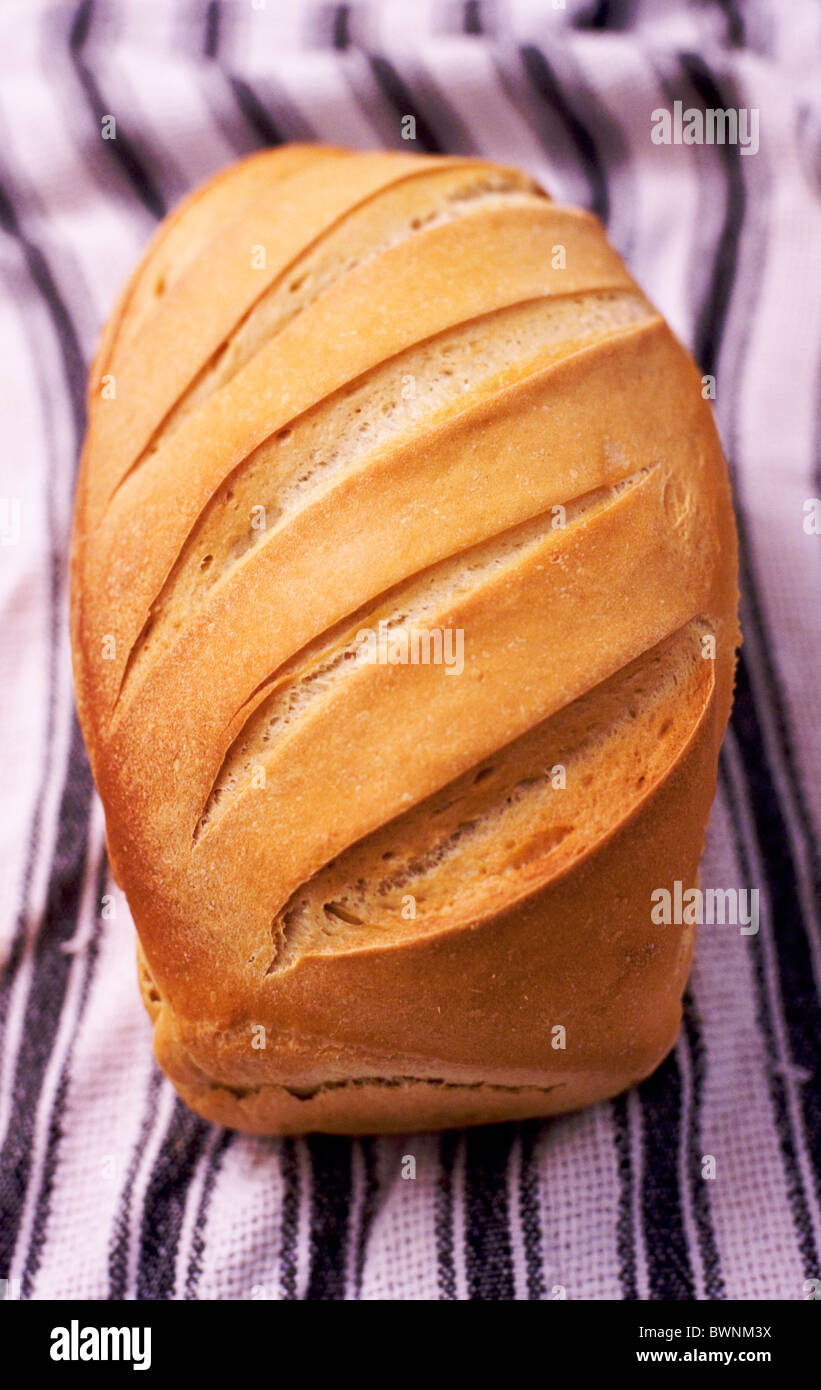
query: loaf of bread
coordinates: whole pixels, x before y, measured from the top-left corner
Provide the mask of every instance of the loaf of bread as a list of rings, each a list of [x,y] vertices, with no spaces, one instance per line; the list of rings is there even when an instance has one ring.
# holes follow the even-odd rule
[[[726,467],[695,365],[639,290],[592,215],[556,204],[525,174],[479,160],[293,146],[257,155],[214,177],[162,225],[109,322],[89,381],[89,426],[77,494],[72,563],[72,634],[79,715],[106,818],[109,860],[137,923],[140,979],[161,1067],[200,1115],[254,1133],[363,1132],[433,1128],[554,1114],[613,1095],[651,1072],[675,1042],[694,929],[652,921],[653,891],[694,886],[731,699],[737,637],[736,537]]]

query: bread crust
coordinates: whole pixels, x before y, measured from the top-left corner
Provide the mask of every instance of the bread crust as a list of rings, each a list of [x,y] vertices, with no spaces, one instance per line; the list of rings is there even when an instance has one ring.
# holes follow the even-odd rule
[[[280,983],[268,1021],[272,1026],[264,1054],[248,1048],[251,1024],[243,1023],[219,1040],[210,1026],[189,1030],[184,1041],[173,1012],[158,1009],[155,1042],[158,1059],[189,1105],[207,1118],[257,1133],[344,1132],[440,1128],[566,1112],[608,1097],[651,1074],[674,1044],[681,1019],[681,998],[692,957],[693,928],[653,926],[648,908],[654,888],[695,883],[711,789],[716,710],[712,695],[690,745],[667,779],[597,851],[502,912],[397,947],[305,960]],[[250,1067],[238,1082],[237,1062],[244,1044],[245,1063],[265,1058],[259,1072],[290,1079],[291,1087],[254,1080]],[[552,1047],[554,1026],[567,1029],[567,1049]]]
[[[72,641],[79,715],[104,808],[111,867],[127,895],[140,938],[140,979],[160,1063],[188,1104],[207,1118],[257,1133],[358,1133],[442,1127],[557,1113],[615,1094],[650,1073],[674,1044],[692,949],[692,929],[651,923],[651,892],[695,881],[731,697],[737,633],[736,539],[726,467],[694,364],[631,280],[592,216],[552,205],[526,178],[481,162],[297,148],[258,155],[217,177],[160,230],[107,327],[92,374],[72,551]],[[584,740],[598,710],[608,753],[590,787],[591,828],[583,844],[556,827],[557,801],[534,789],[532,849],[510,845],[503,871],[489,873],[479,851],[434,871],[449,885],[448,909],[425,907],[427,860],[419,851],[411,887],[420,894],[420,917],[402,921],[394,905],[366,930],[326,903],[335,936],[324,940],[322,922],[277,961],[277,933],[305,887],[360,846],[369,887],[378,880],[382,828],[423,839],[432,817],[408,819],[497,754],[502,768],[545,729],[562,729],[576,777],[595,761]],[[443,665],[365,665],[345,660],[357,632],[387,616],[400,626],[414,615],[465,633],[465,671],[455,680]],[[650,749],[615,720],[615,683],[635,668],[641,699],[669,709],[669,746]],[[281,514],[250,544],[229,506],[270,476],[283,477]],[[356,399],[374,433],[307,469],[312,440],[334,441]],[[453,388],[442,364],[472,334],[477,365]],[[385,394],[406,364],[421,406]],[[480,367],[482,344],[514,343],[505,366]],[[181,590],[212,538],[207,583]],[[265,277],[255,284],[245,251],[266,243]],[[335,267],[333,248],[349,236],[358,264]],[[317,292],[291,312],[287,295],[314,277]],[[113,374],[118,395],[104,399],[101,382]]]

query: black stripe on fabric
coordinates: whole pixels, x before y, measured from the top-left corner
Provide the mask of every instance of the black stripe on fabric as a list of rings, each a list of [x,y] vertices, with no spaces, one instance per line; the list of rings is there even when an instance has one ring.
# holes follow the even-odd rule
[[[394,109],[385,99],[382,91],[375,79],[366,54],[356,45],[347,28],[344,33],[344,44],[337,48],[339,74],[350,89],[353,100],[366,122],[373,130],[379,146],[387,148],[401,148],[407,151],[414,151],[414,142],[402,139],[400,122]],[[351,7],[343,5],[342,9],[349,11]]]
[[[737,180],[729,181],[727,213],[722,223],[706,292],[697,317],[695,355],[705,371],[714,372],[736,276],[736,255],[743,223],[743,185]],[[722,1297],[722,1280],[707,1191],[697,1166],[697,1153],[688,1147],[688,1180],[695,1211],[696,1225],[708,1294],[712,1297]],[[693,1056],[693,1106],[700,1112],[702,1078],[696,1040],[690,1035],[696,1046]],[[690,82],[697,99],[704,99],[704,89]],[[739,708],[739,688],[736,684],[734,721]],[[747,668],[743,650],[739,660],[739,672]],[[699,59],[700,75],[711,81],[706,69]],[[679,56],[683,72],[688,75],[688,63]],[[715,107],[723,104],[715,92]],[[742,518],[739,513],[739,538],[742,533]],[[743,572],[743,541],[742,537],[742,576]],[[742,593],[746,586],[742,577]],[[754,756],[761,756],[759,747]],[[679,96],[678,90],[669,96]]]
[[[789,1110],[786,1080],[776,1063],[779,1049],[767,983],[767,970],[760,933],[747,939],[751,956],[756,996],[756,1022],[764,1041],[769,1061],[766,1070],[771,1105],[785,1172],[785,1186],[806,1279],[821,1277],[821,1267],[814,1237],[811,1217],[800,1169]],[[732,777],[727,767],[726,752],[722,751],[719,763],[719,780],[727,805],[736,854],[745,882],[752,883],[752,866],[745,842],[740,830],[743,820]]]
[[[711,375],[716,373],[736,268],[737,254],[746,202],[744,179],[737,147],[726,145],[716,147],[723,166],[727,187],[728,205],[719,253],[713,272],[713,292],[707,298],[697,325],[695,356]],[[766,630],[766,622],[758,594],[744,514],[739,512],[738,519],[743,598],[755,619],[755,629],[760,645],[759,664],[766,681],[768,697],[776,713],[776,734],[794,795],[796,810],[811,863],[816,900],[821,901],[821,858],[811,818],[807,810],[789,731],[789,722]],[[738,106],[736,91],[720,92],[713,75],[698,54],[680,54],[679,61],[702,105],[722,106],[729,95]],[[725,89],[731,85],[724,80]]]
[[[17,1058],[9,1129],[0,1157],[0,1270],[7,1271],[16,1243],[30,1171],[31,1156],[30,1143],[36,1121],[37,1102],[56,1033],[71,968],[71,958],[58,947],[73,936],[85,869],[92,788],[90,771],[76,718],[72,713],[68,756],[58,815],[57,835],[43,916],[34,946],[32,974],[20,1051]],[[4,1028],[11,992],[26,947],[28,894],[41,832],[43,803],[51,775],[57,711],[57,657],[61,618],[60,599],[65,581],[64,542],[56,533],[50,491],[47,504],[50,624],[46,752],[28,846],[21,911],[0,986],[0,1014]],[[4,178],[0,191],[0,226],[19,246],[29,275],[53,325],[62,363],[74,434],[74,455],[78,453],[85,424],[85,367],[75,327],[42,250],[23,233]],[[49,389],[45,417],[50,420],[49,403],[54,392]]]
[[[797,880],[797,868],[765,741],[747,654],[754,643],[769,702],[775,714],[776,737],[794,798],[819,897],[818,849],[797,773],[787,719],[758,592],[744,512],[739,507],[737,517],[744,630],[748,639],[739,656],[731,727],[738,746],[767,895],[772,911],[773,937],[781,985],[780,989],[790,1056],[808,1069],[812,1079],[803,1085],[801,1100],[818,1191],[821,1132],[819,1128],[819,1008],[813,985],[812,961]],[[712,273],[711,289],[697,321],[695,355],[704,370],[716,376],[736,267],[746,199],[743,173],[737,146],[716,146],[726,179],[727,207],[718,250]],[[815,1277],[818,1261],[806,1193],[797,1156],[798,1135],[794,1134],[785,1087],[771,1076],[770,1093],[786,1171],[787,1188],[808,1277]],[[680,67],[703,105],[716,108],[738,105],[735,91],[722,92],[699,54],[679,54]],[[778,1054],[761,957],[757,957],[759,979],[759,1017],[767,1027],[771,1056]],[[747,882],[751,882],[749,861],[745,859]],[[728,795],[733,795],[729,779],[725,779]]]
[[[333,29],[332,40],[334,49],[341,51],[349,47],[350,43],[349,20],[349,6],[345,4],[335,6],[333,16]]]
[[[682,1079],[675,1051],[638,1088],[643,1110],[643,1172],[641,1203],[647,1260],[650,1297],[655,1300],[691,1300],[695,1297],[693,1277],[683,1219],[679,1185],[679,1156],[682,1139]]]
[[[164,217],[166,211],[165,202],[134,142],[129,137],[117,119],[116,139],[105,140],[101,142],[119,166],[134,192],[149,212],[157,219]],[[98,137],[101,137],[102,121],[107,115],[117,115],[107,108],[96,81],[82,55],[90,31],[94,10],[94,0],[81,0],[72,20],[69,38],[69,49],[76,74],[94,116]]]
[[[690,1060],[691,1090],[687,1129],[685,1137],[687,1168],[693,1213],[700,1249],[704,1278],[704,1290],[708,1299],[715,1300],[727,1297],[721,1269],[719,1253],[712,1222],[710,1199],[710,1183],[704,1180],[701,1172],[703,1141],[701,1128],[704,1085],[706,1077],[707,1057],[699,1015],[692,992],[688,988],[683,999],[683,1029]]]
[[[816,903],[821,902],[821,855],[803,793],[786,705],[782,694],[755,575],[755,568],[743,508],[738,511],[741,587],[744,598],[744,625],[751,641],[740,651],[732,721],[742,758],[771,906],[781,985],[782,1005],[792,1059],[811,1076],[801,1090],[801,1102],[817,1197],[821,1203],[821,1006],[815,989],[810,924],[806,921],[798,885],[799,872],[768,752],[747,656],[753,642],[768,701],[775,715],[776,737],[809,860]],[[738,146],[717,146],[727,181],[727,211],[713,274],[712,292],[698,319],[696,357],[706,372],[716,376],[736,266],[746,196]],[[735,104],[736,91],[722,92],[699,54],[681,54],[680,63],[703,104],[717,108]]]
[[[821,1013],[814,983],[814,965],[796,879],[796,868],[789,842],[789,833],[764,752],[764,734],[760,725],[747,662],[740,659],[736,675],[736,690],[732,724],[739,747],[773,923],[773,939],[780,981],[781,1011],[785,1022],[791,1060],[809,1074],[800,1092],[810,1158],[813,1164],[817,1193],[821,1196],[821,1097],[818,1086],[821,1075]]]
[[[287,1138],[281,1141],[279,1152],[280,1173],[282,1185],[282,1199],[280,1233],[280,1283],[283,1300],[295,1300],[297,1296],[297,1245],[300,1202],[300,1180],[297,1144],[293,1139]]]
[[[380,1189],[378,1173],[378,1149],[374,1138],[363,1138],[359,1140],[363,1166],[363,1180],[364,1186],[357,1239],[355,1267],[355,1291],[358,1298],[361,1294],[368,1241],[378,1207],[379,1193]]]
[[[205,21],[205,39],[203,51],[205,56],[210,59],[214,59],[218,52],[221,21],[221,9],[219,0],[209,0],[206,10]]]
[[[38,1099],[58,1031],[73,957],[59,948],[70,941],[75,930],[86,864],[89,816],[92,791],[91,775],[77,720],[73,714],[68,758],[59,811],[59,826],[42,924],[34,945],[32,978],[27,1003],[24,1031],[16,1066],[8,1130],[0,1158],[0,1272],[8,1271],[14,1251],[31,1170],[32,1148]]]
[[[610,0],[593,0],[593,4],[575,12],[571,19],[571,23],[574,29],[608,29],[613,28],[613,5]]]
[[[716,0],[726,19],[726,38],[728,45],[736,47],[743,47],[745,43],[745,31],[743,15],[739,6],[735,0]]]
[[[631,6],[628,0],[595,0],[592,4],[572,14],[571,23],[574,29],[586,31],[615,31],[628,29],[631,24]]]
[[[136,1299],[166,1300],[174,1297],[176,1277],[176,1258],[188,1191],[212,1128],[209,1123],[194,1114],[180,1099],[176,1097],[171,1119],[147,1187],[140,1226],[140,1247],[138,1259]]]
[[[401,78],[392,63],[383,54],[367,53],[367,60],[376,83],[385,101],[396,114],[400,122],[404,116],[413,116],[415,121],[416,139],[412,141],[399,140],[409,148],[416,146],[428,153],[446,153],[446,147],[419,107],[418,101]]]
[[[66,391],[71,409],[74,433],[75,454],[79,452],[85,429],[85,394],[86,368],[77,333],[65,303],[60,294],[46,259],[39,247],[27,238],[21,229],[12,200],[4,186],[0,185],[0,225],[18,244],[23,254],[29,275],[45,305],[54,328],[58,343],[64,371]],[[51,546],[52,563],[62,582],[61,558],[55,555],[55,546]]]
[[[481,35],[483,31],[482,17],[480,0],[466,0],[463,11],[463,21],[462,28],[464,33],[472,35]]]
[[[227,76],[227,81],[247,125],[256,135],[262,146],[276,146],[285,142],[285,136],[263,104],[259,100],[249,83],[233,76]]]
[[[218,54],[221,31],[222,12],[217,0],[211,0],[204,12],[201,24],[201,53],[206,61],[193,65],[193,77],[202,86],[204,100],[212,124],[221,134],[223,139],[238,158],[243,158],[260,149],[259,135],[255,128],[249,128],[245,115],[239,107],[228,77],[221,65]]]
[[[523,68],[530,85],[545,105],[553,109],[564,123],[578,156],[579,162],[584,169],[591,188],[591,209],[606,225],[609,215],[609,197],[606,180],[600,162],[595,143],[587,127],[570,106],[554,73],[540,49],[532,45],[523,45],[519,51]]]
[[[278,83],[274,84],[270,78],[264,81],[264,91],[268,105],[257,95],[259,88],[248,90],[265,116],[270,128],[278,133],[279,138],[269,141],[274,144],[292,141],[305,142],[316,142],[320,139],[316,130],[312,127],[301,109],[292,102],[289,96]]]
[[[465,1139],[465,1170],[464,1187],[466,1267],[469,1298],[477,1300],[511,1300],[515,1298],[508,1192],[508,1170],[517,1128],[508,1124],[496,1124],[466,1131]]]
[[[787,820],[783,810],[767,748],[751,674],[752,664],[764,679],[765,694],[775,715],[775,738],[793,796],[793,805],[806,849],[815,904],[821,903],[821,871],[818,850],[797,769],[789,716],[783,698],[754,574],[754,563],[743,509],[737,514],[744,630],[748,639],[740,654],[736,682],[733,723],[742,753],[777,930],[775,934],[791,1050],[797,1063],[810,1071],[814,1080],[804,1089],[807,1130],[814,1162],[819,1202],[821,1196],[821,1007],[814,985],[814,970],[811,943],[814,928],[806,919],[798,885],[799,873]]]
[[[445,1131],[439,1138],[439,1170],[436,1189],[434,1218],[437,1259],[437,1280],[440,1291],[440,1298],[444,1300],[457,1300],[454,1248],[454,1170],[461,1137],[458,1131]]]
[[[84,1014],[99,954],[100,940],[103,931],[102,902],[108,880],[108,859],[103,847],[96,877],[94,906],[95,928],[86,949],[82,983],[75,1025],[61,1070],[60,1078],[50,1113],[48,1141],[35,1211],[35,1216],[23,1273],[22,1286],[23,1297],[31,1296],[36,1275],[40,1267],[48,1226],[60,1143],[63,1136],[63,1121],[70,1080],[72,1059],[80,1022]]]
[[[638,1298],[636,1258],[636,1234],[634,1228],[634,1190],[635,1180],[633,1171],[629,1113],[629,1099],[627,1095],[620,1095],[611,1102],[611,1112],[619,1185],[619,1195],[616,1226],[616,1246],[619,1265],[619,1276],[623,1298],[632,1301]]]
[[[682,1214],[678,1169],[658,1154],[657,1135],[666,1131],[681,1139],[681,1079],[676,1058],[674,1053],[653,1078],[640,1089],[643,1111],[643,1141],[645,1148],[642,1211],[646,1229],[647,1260],[652,1298],[689,1298],[692,1280]],[[715,343],[724,324],[735,273],[735,251],[743,215],[743,204],[731,200],[718,243],[710,289],[699,315],[699,343]],[[714,1239],[710,1224],[710,1208],[699,1207],[703,1241],[707,1240],[706,1271],[713,1257]],[[671,1238],[665,1255],[664,1226],[672,1222]],[[692,1182],[692,1154],[688,1154],[688,1171]]]
[[[710,288],[699,310],[694,331],[694,355],[705,373],[715,374],[726,323],[737,267],[737,251],[743,225],[746,200],[742,173],[731,156],[727,157],[730,146],[716,145],[716,150],[723,165],[727,188],[727,208],[714,257]],[[722,100],[709,69],[699,55],[683,53],[679,55],[680,66],[702,106],[722,106]]]
[[[191,1251],[185,1285],[185,1300],[196,1300],[201,1276],[205,1249],[205,1236],[212,1197],[225,1155],[237,1137],[235,1132],[224,1129],[214,1146],[209,1158],[196,1218],[191,1244]]]
[[[268,147],[282,145],[289,137],[282,130],[268,109],[260,100],[250,83],[223,70],[219,62],[219,49],[223,18],[219,0],[209,0],[205,15],[203,52],[208,59],[214,61],[226,83],[247,127],[253,134],[259,146]],[[300,129],[293,132],[290,138],[311,139],[314,133],[300,120]]]
[[[85,426],[85,365],[76,333],[42,254],[36,246],[24,238],[19,230],[10,201],[0,191],[0,221],[21,243],[34,281],[49,308],[63,356],[65,375],[75,426],[75,452],[78,452]],[[128,1203],[142,1150],[142,1144],[133,1159],[131,1174],[126,1182],[126,1194],[114,1233],[110,1257],[111,1297],[125,1297],[126,1263],[128,1259]],[[81,736],[75,720],[64,797],[76,796],[80,787],[86,802],[86,827],[90,802],[90,775]],[[72,41],[78,50],[88,37],[92,6],[80,6],[72,28]],[[165,211],[160,199],[154,199],[150,210],[160,216]],[[52,545],[53,565],[62,567],[57,545]],[[143,1128],[143,1142],[150,1130],[150,1116],[146,1117]],[[57,950],[58,963],[69,963],[70,957]],[[161,1078],[158,1072],[152,1081],[155,1098]],[[78,866],[76,892],[82,882],[82,873]],[[61,805],[60,824],[64,825],[64,809]],[[56,1005],[54,1016],[61,1012]],[[61,969],[66,980],[69,974]]]
[[[108,1276],[109,1280],[108,1299],[113,1301],[126,1299],[128,1292],[127,1288],[131,1223],[131,1210],[133,1191],[138,1171],[154,1122],[163,1076],[158,1066],[154,1063],[150,1072],[145,1106],[136,1142],[133,1149],[121,1194],[118,1211],[115,1218],[109,1250]]]
[[[426,69],[418,67],[414,69],[414,88],[417,104],[421,104],[433,119],[443,151],[449,154],[477,155],[479,152],[471,133],[444,94],[439,84],[429,76]]]
[[[50,783],[53,764],[57,706],[56,677],[60,619],[60,593],[61,577],[55,564],[50,565],[48,589],[49,613],[47,648],[48,691],[45,722],[45,752],[34,801],[34,807],[26,849],[19,908],[13,938],[0,974],[0,1042],[4,1040],[12,991],[23,957],[27,936],[27,911],[35,865],[41,842],[43,809],[47,789]],[[52,496],[46,488],[46,518],[49,554],[55,554],[55,527]],[[50,423],[50,396],[38,373],[38,387],[46,428]],[[30,323],[36,316],[23,313],[24,329],[30,332]],[[32,359],[38,361],[37,345],[32,342]],[[54,439],[49,438],[49,448],[53,451]],[[0,209],[2,205],[2,195],[0,191]]]
[[[46,485],[45,498],[48,550],[52,558],[48,573],[48,600],[49,604],[45,749],[27,844],[19,910],[14,934],[0,977],[0,1038],[4,1038],[12,992],[24,954],[27,939],[28,907],[34,869],[41,843],[43,810],[47,790],[52,776],[57,715],[57,680],[59,637],[62,618],[60,599],[65,570],[58,559],[53,490]],[[72,321],[56,288],[47,263],[38,247],[22,234],[11,198],[5,190],[5,177],[0,187],[0,225],[18,246],[31,279],[54,327],[72,414],[76,445],[78,449],[84,421],[82,357]],[[56,456],[52,417],[53,401],[58,394],[38,370],[37,381],[49,450]],[[23,326],[30,339],[32,361],[39,363],[42,356],[33,331],[38,315],[21,312]],[[4,1186],[2,1159],[0,1154],[0,1189]]]
[[[546,1294],[543,1264],[539,1199],[539,1176],[537,1160],[537,1146],[543,1130],[543,1122],[536,1120],[520,1124],[520,1150],[519,1211],[524,1252],[528,1300],[543,1300]]]
[[[306,1299],[311,1301],[324,1300],[344,1300],[346,1293],[346,1270],[352,1190],[352,1142],[348,1137],[313,1135],[307,1140],[312,1164],[312,1183],[310,1217],[310,1265]]]

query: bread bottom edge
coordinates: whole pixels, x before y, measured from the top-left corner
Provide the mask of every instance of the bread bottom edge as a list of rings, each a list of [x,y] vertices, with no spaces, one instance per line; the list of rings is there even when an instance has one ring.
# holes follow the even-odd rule
[[[658,1056],[644,1060],[639,1070],[587,1073],[534,1085],[509,1086],[493,1082],[464,1082],[412,1077],[356,1078],[319,1085],[306,1094],[284,1084],[266,1083],[250,1089],[234,1088],[216,1083],[193,1084],[172,1080],[183,1101],[204,1119],[232,1129],[256,1135],[297,1136],[313,1133],[351,1135],[416,1133],[541,1118],[570,1113],[618,1095],[653,1072],[675,1046],[678,1028]]]

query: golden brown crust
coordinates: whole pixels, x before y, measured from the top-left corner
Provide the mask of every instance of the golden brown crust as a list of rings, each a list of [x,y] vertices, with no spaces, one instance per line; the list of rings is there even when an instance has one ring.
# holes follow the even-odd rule
[[[687,929],[651,924],[651,891],[695,879],[730,702],[737,635],[735,536],[726,468],[694,365],[633,284],[594,219],[539,198],[527,178],[477,162],[305,150],[260,156],[215,180],[156,239],[106,333],[90,384],[90,422],[77,499],[72,565],[72,631],[78,707],[105,813],[111,864],[128,897],[141,940],[141,979],[160,1061],[187,1101],[203,1115],[260,1133],[424,1128],[551,1113],[613,1094],[651,1071],[674,1042],[692,943]],[[509,771],[555,741],[578,782],[563,804],[517,772],[534,833],[503,819],[511,798],[487,782],[476,814],[449,832],[461,855],[439,864],[425,829],[487,759]],[[370,664],[350,659],[359,630],[414,622],[465,631],[463,674],[435,664]],[[418,919],[378,896],[383,861],[404,848]],[[359,882],[322,908],[330,864],[355,864]],[[556,807],[582,807],[588,797],[589,834],[573,836]],[[644,724],[666,709],[664,746],[651,746]],[[622,720],[633,674],[639,682],[633,732]],[[266,246],[264,276],[254,282],[251,245]],[[368,888],[368,922],[350,910]],[[100,394],[106,372],[118,382],[114,400]]]

